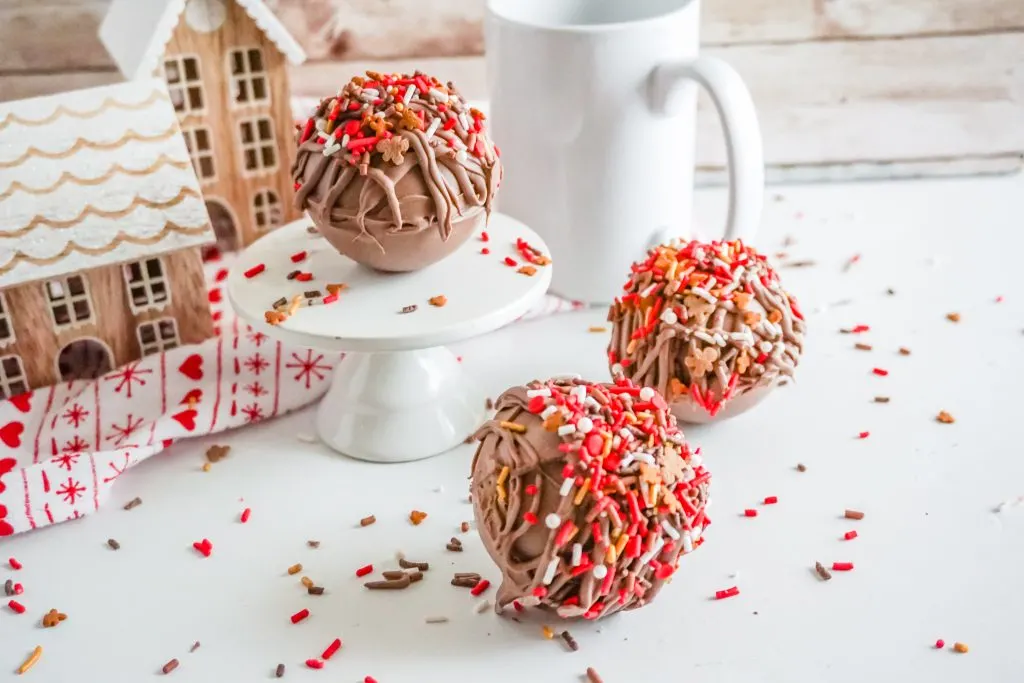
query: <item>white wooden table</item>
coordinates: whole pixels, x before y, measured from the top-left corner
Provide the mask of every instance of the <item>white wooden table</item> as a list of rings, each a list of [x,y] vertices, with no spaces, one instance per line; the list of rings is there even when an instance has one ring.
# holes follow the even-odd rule
[[[1024,453],[1016,433],[1021,417],[1020,381],[1024,376],[1024,294],[1018,266],[1024,246],[1024,179],[1018,178],[790,188],[767,206],[762,247],[773,253],[792,234],[788,260],[815,259],[817,266],[785,269],[782,276],[810,314],[808,350],[795,384],[784,388],[755,411],[722,425],[687,430],[714,473],[709,542],[685,560],[676,579],[650,607],[603,622],[570,625],[581,649],[574,653],[540,635],[542,619],[517,621],[474,612],[475,599],[448,584],[453,571],[476,571],[495,580],[497,573],[473,533],[463,535],[465,553],[447,552],[444,544],[472,514],[466,496],[471,446],[419,463],[383,467],[349,460],[295,436],[313,430],[311,410],[217,439],[180,444],[122,477],[110,506],[92,517],[1,542],[0,559],[16,555],[26,567],[16,574],[35,615],[55,606],[69,618],[54,630],[0,608],[0,680],[14,680],[13,671],[35,645],[45,646],[43,658],[25,681],[133,683],[148,680],[173,656],[182,662],[171,680],[226,683],[268,680],[279,661],[287,665],[285,680],[361,681],[369,674],[381,683],[579,682],[590,665],[609,683],[652,681],[1008,681],[1024,673],[1020,618],[1024,610],[1024,504]],[[510,384],[565,371],[604,378],[604,336],[587,330],[603,322],[603,311],[590,311],[519,324],[458,347],[466,366],[495,395]],[[367,592],[353,573],[358,566],[393,568],[396,549],[432,564],[425,580],[403,592]],[[697,212],[706,226],[720,221],[721,192],[701,193]],[[856,568],[823,583],[813,573],[814,562],[852,561]],[[202,473],[203,452],[212,442],[232,444],[231,456]],[[345,644],[322,672],[303,666],[337,637]],[[327,589],[322,597],[309,596],[298,582],[305,574]],[[199,558],[190,545],[205,536],[215,544],[211,558]],[[714,591],[734,585],[741,595],[714,602]],[[854,337],[837,330],[866,323],[872,331]],[[413,508],[430,514],[419,527],[407,521]],[[145,504],[127,513],[117,504],[136,496]],[[313,615],[294,626],[288,616],[306,607]],[[842,518],[846,507],[865,512],[862,522]],[[940,409],[953,414],[954,425],[935,422]],[[424,618],[447,615],[449,623],[427,626]],[[971,646],[966,655],[948,649],[957,640]],[[358,520],[371,513],[378,523],[359,529]],[[243,508],[253,509],[248,525],[237,523]],[[768,495],[779,496],[775,507],[758,504]],[[122,544],[116,553],[104,544],[111,536]],[[872,343],[873,351],[855,351],[854,342]],[[753,520],[741,515],[750,506],[761,510]],[[305,568],[295,577],[285,573],[296,562]],[[892,397],[888,405],[871,402],[877,394]],[[844,273],[843,265],[857,253],[862,257]]]

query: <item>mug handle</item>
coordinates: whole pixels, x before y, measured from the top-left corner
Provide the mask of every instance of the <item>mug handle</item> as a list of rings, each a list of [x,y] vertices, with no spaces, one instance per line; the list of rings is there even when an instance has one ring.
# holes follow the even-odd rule
[[[722,121],[727,150],[730,188],[728,215],[725,238],[750,240],[754,237],[760,222],[764,196],[765,176],[762,139],[753,101],[748,89],[739,75],[728,63],[713,57],[702,56],[692,61],[663,64],[654,70],[651,80],[652,105],[656,113],[668,114],[670,95],[681,80],[692,80],[701,85],[711,97]]]

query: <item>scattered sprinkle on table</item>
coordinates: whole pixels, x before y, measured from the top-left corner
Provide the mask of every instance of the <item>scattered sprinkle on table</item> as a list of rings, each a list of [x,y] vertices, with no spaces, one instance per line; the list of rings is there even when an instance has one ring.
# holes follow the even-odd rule
[[[587,329],[591,333],[602,333],[607,332],[608,327],[600,326],[592,326]]]
[[[883,376],[883,377],[889,375],[889,371],[882,368],[875,367],[872,371],[874,375]]]
[[[320,544],[321,543],[317,540],[308,540],[307,542],[307,546],[314,549],[319,548]]]
[[[729,588],[721,590],[717,590],[715,593],[715,599],[720,600],[739,595],[740,590],[735,586]]]
[[[603,683],[603,680],[597,672],[593,667],[588,667],[586,671],[586,675],[589,683]]]
[[[564,630],[560,635],[563,641],[564,641],[571,651],[579,651],[579,646],[576,640],[568,630]]]
[[[491,606],[490,600],[484,599],[477,603],[474,608],[475,613],[480,614],[488,610]]]
[[[129,511],[142,504],[142,499],[139,497],[135,497],[122,507],[124,510]]]
[[[294,263],[298,263],[304,261],[307,256],[307,251],[300,251],[295,253],[290,256],[290,260]]]
[[[832,576],[828,569],[820,562],[815,562],[815,570],[819,577],[824,581],[831,580]]]
[[[408,314],[414,312],[418,309],[418,306],[414,304],[403,306],[400,310],[400,314]]]
[[[431,616],[425,618],[425,623],[430,624],[438,624],[447,623],[449,620],[449,618],[444,616]]]
[[[758,515],[758,511],[755,509],[745,509],[744,512],[744,516],[750,518],[755,517]]]
[[[505,257],[503,262],[508,266],[510,267],[514,267],[518,265],[517,263],[513,258],[509,257]]]
[[[967,653],[969,650],[968,646],[964,643],[960,642],[955,642],[953,646],[954,651],[958,653]]]
[[[13,580],[7,579],[4,585],[4,589],[5,595],[9,597],[14,595]]]
[[[954,417],[948,412],[943,410],[939,412],[936,418],[937,421],[944,424],[950,424],[955,422]]]
[[[884,396],[875,396],[874,398],[874,402],[879,403],[889,403],[890,401],[890,397]]]
[[[847,260],[843,267],[843,271],[846,272],[850,270],[850,268],[860,260],[861,256],[860,254],[855,254]]]
[[[898,351],[900,355],[907,356],[911,355],[911,350],[907,347],[899,347]]]
[[[834,571],[850,571],[854,569],[854,564],[851,562],[833,562],[832,569]]]
[[[869,351],[873,349],[872,345],[864,343],[855,343],[854,348],[858,350]]]
[[[287,569],[287,573],[290,575],[296,574],[302,571],[303,567],[301,563],[298,563],[291,566]]]
[[[265,271],[265,264],[261,263],[250,268],[244,272],[244,276],[248,279],[254,278]]]
[[[400,578],[381,581],[373,581],[365,583],[364,587],[371,590],[401,590],[409,587],[412,582],[409,574],[403,574]]]
[[[446,546],[446,549],[453,552],[462,552],[463,550],[462,544],[460,540],[454,537],[452,537],[449,542]]]
[[[531,266],[521,266],[517,271],[517,273],[529,276],[531,277],[535,275],[537,271],[535,267]]]
[[[490,252],[489,248],[485,247],[481,248],[480,253],[482,255],[486,255],[490,254]]]
[[[542,628],[542,633],[545,638],[550,640],[554,638],[554,632],[549,626],[545,625]]]
[[[309,668],[318,670],[324,668],[324,662],[315,658],[310,658],[305,661],[306,666]]]
[[[935,648],[938,649],[942,649],[945,645],[945,641],[941,638],[935,641]]]
[[[325,660],[329,660],[342,646],[342,642],[339,638],[334,639],[322,653],[321,658]]]
[[[204,538],[202,541],[196,542],[193,543],[193,548],[205,557],[210,557],[213,548],[212,544],[209,540]]]
[[[377,521],[374,515],[370,515],[363,518],[359,521],[360,527],[365,527],[373,524]]]
[[[316,596],[323,595],[324,591],[324,588],[319,586],[312,586],[307,588],[307,593],[310,595],[314,595]]]
[[[161,670],[164,675],[170,674],[173,671],[179,666],[179,661],[176,659],[172,659],[163,666]]]
[[[250,518],[251,514],[251,508],[245,508],[242,512],[240,516],[240,522],[244,524],[248,522]]]
[[[363,683],[379,683],[371,676],[366,676],[363,681]]]
[[[369,564],[362,567],[358,568],[355,572],[356,577],[362,578],[368,575],[374,571],[374,568],[372,564]]]
[[[290,620],[292,624],[297,624],[310,616],[310,611],[305,608],[290,616]]]
[[[412,510],[409,515],[410,522],[414,525],[417,525],[421,524],[423,520],[427,518],[428,514],[425,512],[417,510]]]
[[[859,520],[864,518],[865,513],[857,510],[847,509],[844,512],[844,517],[848,519]]]
[[[228,455],[231,449],[231,447],[227,445],[215,445],[210,446],[205,453],[207,460],[212,463],[217,463]]]
[[[481,579],[471,590],[471,594],[475,597],[480,595],[484,592],[489,588],[490,584],[489,580],[485,579]]]
[[[12,599],[8,603],[9,609],[17,614],[24,614],[26,610],[25,606],[18,602]]]
[[[858,531],[852,530],[847,532],[843,535],[844,540],[852,540],[858,537]]]
[[[946,318],[950,321],[956,323],[960,322],[961,317],[959,313],[955,312],[950,313],[946,314]]]
[[[201,470],[204,472],[209,472],[211,469],[211,465],[208,461],[202,465]]]
[[[802,464],[803,463],[798,463],[796,467],[797,471],[802,472],[806,472],[807,468],[806,465]]]
[[[285,664],[279,663],[275,670],[275,678],[282,678],[285,672]]]
[[[55,609],[51,609],[42,617],[42,624],[44,628],[52,628],[56,626],[67,619],[67,615],[59,612]]]
[[[763,503],[766,505],[777,504],[778,500],[777,496],[768,496],[764,499]]]
[[[437,307],[442,307],[446,305],[447,301],[447,297],[443,295],[439,295],[437,296],[431,297],[428,301],[430,305]]]
[[[191,647],[190,648],[189,652],[192,653],[199,649],[200,645],[201,645],[199,641],[195,641]]]
[[[871,432],[867,431],[863,431],[859,433],[857,438],[860,439],[865,439],[869,437]]]
[[[467,521],[465,521],[461,523],[460,527],[460,531],[463,533],[467,533],[470,529],[470,523]]]
[[[480,241],[484,242],[488,242],[489,240],[489,236],[487,232],[483,231],[480,236]]]
[[[8,563],[12,570],[21,570],[24,566],[15,558],[11,556],[8,560]]]
[[[429,571],[429,562],[416,562],[408,560],[402,556],[398,561],[400,567],[407,569],[415,569],[421,571]]]
[[[19,675],[22,675],[32,668],[37,663],[41,657],[44,649],[40,646],[36,646],[28,657],[15,672]]]

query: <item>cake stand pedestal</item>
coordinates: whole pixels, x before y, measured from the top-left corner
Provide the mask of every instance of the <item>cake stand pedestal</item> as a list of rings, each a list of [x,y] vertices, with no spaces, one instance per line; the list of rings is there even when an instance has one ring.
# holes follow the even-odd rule
[[[457,446],[483,422],[485,397],[467,376],[457,358],[444,345],[490,332],[517,319],[546,294],[551,278],[551,266],[537,267],[533,277],[516,272],[526,264],[514,246],[519,237],[547,254],[547,246],[530,228],[506,216],[494,213],[486,229],[490,240],[483,242],[479,233],[446,259],[423,270],[410,273],[384,273],[361,266],[337,253],[321,236],[307,231],[308,220],[295,221],[268,234],[246,249],[226,279],[229,299],[239,317],[261,332],[288,345],[345,353],[333,374],[332,385],[318,408],[317,426],[321,441],[347,456],[375,462],[403,462],[434,456]],[[264,315],[278,300],[317,291],[326,296],[328,284],[346,284],[337,301],[324,305],[316,295],[280,325],[267,325]],[[308,281],[286,278],[295,270],[313,275]],[[433,296],[445,296],[448,302],[439,307],[428,303]],[[263,271],[250,278],[244,273],[262,264]],[[505,265],[506,256],[516,260],[517,266]],[[402,313],[410,305],[417,310]]]

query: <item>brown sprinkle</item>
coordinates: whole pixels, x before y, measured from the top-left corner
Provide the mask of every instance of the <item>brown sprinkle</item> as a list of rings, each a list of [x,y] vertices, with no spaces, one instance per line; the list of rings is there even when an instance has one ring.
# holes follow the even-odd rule
[[[430,624],[437,624],[446,623],[449,621],[448,617],[440,616],[433,616],[431,617],[426,617],[425,623]]]
[[[480,578],[459,578],[457,577],[452,579],[451,584],[456,587],[465,588],[472,588],[476,586],[479,582]]]
[[[230,451],[230,446],[214,445],[208,448],[205,455],[209,462],[215,463],[227,456]]]
[[[527,430],[526,426],[521,424],[507,421],[500,421],[499,424],[500,427],[508,430],[515,433],[525,434]]]
[[[494,401],[489,397],[487,397],[485,401],[485,406],[486,410],[492,410],[494,407]]]
[[[288,301],[286,297],[281,297],[272,304],[272,308],[276,309],[286,306]]]
[[[297,564],[290,566],[287,571],[288,575],[293,575],[298,573],[302,571],[302,567],[301,563],[297,563]]]
[[[460,531],[463,533],[467,533],[470,529],[470,523],[466,521],[465,521],[461,523],[460,527]]]
[[[873,349],[872,345],[864,343],[855,343],[855,349],[860,350],[866,351],[870,351]]]
[[[131,510],[136,507],[142,504],[142,499],[139,497],[135,497],[126,504],[125,504],[123,509],[127,511],[127,510]]]
[[[320,542],[316,540],[308,540],[307,542],[307,546],[311,548],[319,548],[320,544]]]
[[[479,580],[481,577],[478,573],[472,572],[458,572],[454,574],[454,578],[471,578]]]
[[[537,271],[535,267],[531,266],[521,266],[517,271],[517,273],[526,275],[531,277],[535,275]]]
[[[896,292],[894,288],[887,288],[887,290],[886,291],[889,296],[892,296],[896,294]]]
[[[307,589],[311,588],[315,585],[313,581],[307,576],[303,576],[300,580],[303,586],[307,588]]]
[[[13,596],[15,593],[13,587],[13,581],[10,579],[6,579],[4,586],[4,591],[6,596]]]
[[[797,471],[802,472],[806,472],[807,468],[804,464],[800,463],[796,466]]]
[[[815,562],[815,570],[818,575],[823,581],[829,581],[832,577],[831,573],[821,562]]]
[[[844,518],[856,520],[860,520],[864,518],[864,513],[860,511],[850,509],[846,509],[844,514]]]
[[[410,582],[413,583],[419,582],[423,579],[424,575],[421,571],[413,571],[408,574]]]
[[[902,355],[906,356],[911,355],[911,352],[909,348],[905,347],[900,347],[899,350],[899,354]]]
[[[460,546],[461,548],[462,544],[461,540],[456,537],[451,537],[449,542],[454,545]]]
[[[443,295],[439,295],[430,298],[429,301],[430,305],[437,307],[443,307],[447,302],[447,297]]]
[[[315,299],[319,298],[323,295],[320,290],[308,290],[303,293],[303,296],[308,299]]]
[[[315,225],[310,225],[306,227],[306,231],[308,234],[315,235],[319,233],[319,231]]]
[[[960,321],[961,317],[959,313],[955,312],[951,312],[946,315],[947,319],[952,322],[957,323]]]
[[[56,626],[68,617],[64,614],[59,612],[55,609],[51,609],[42,617],[42,625],[46,628],[51,628]]]
[[[188,652],[193,653],[200,647],[200,643],[199,641],[195,641]]]
[[[603,683],[603,680],[597,672],[593,667],[588,667],[586,671],[587,678],[589,683]]]
[[[874,402],[879,403],[889,403],[890,401],[890,397],[884,396],[875,396],[874,398]]]
[[[360,520],[360,526],[365,527],[373,524],[377,521],[374,515],[370,515],[365,517]]]
[[[419,525],[429,515],[425,512],[417,510],[410,511],[409,519],[413,525]]]
[[[402,558],[398,560],[400,567],[407,569],[416,569],[421,571],[425,571],[429,570],[429,563],[425,562],[415,562]]]
[[[318,596],[324,594],[324,588],[319,586],[312,586],[307,589],[307,593],[310,595],[316,595]]]
[[[944,424],[951,424],[955,422],[954,417],[948,412],[943,410],[939,412],[936,418],[937,421]]]
[[[285,672],[285,664],[281,663],[276,666],[275,672],[275,678],[282,678]]]
[[[170,673],[176,669],[179,665],[179,661],[176,659],[170,659],[162,668],[162,673],[165,675]]]
[[[577,642],[568,630],[564,630],[560,635],[562,639],[567,645],[571,651],[579,651],[579,646]]]
[[[291,280],[295,279],[301,272],[300,270],[293,270],[286,275],[286,279],[290,281]]]
[[[453,552],[462,552],[464,548],[460,545],[458,545],[451,543],[446,544],[446,549]]]
[[[406,314],[414,312],[418,309],[418,305],[413,304],[402,307],[400,311],[401,314]]]
[[[119,550],[121,546],[119,542],[112,538],[107,540],[107,545],[113,550]]]
[[[786,263],[780,264],[784,267],[790,267],[794,268],[815,266],[817,261],[811,260],[798,260]]]
[[[398,580],[407,575],[405,571],[397,570],[390,570],[382,572],[383,577],[388,580]]]
[[[401,590],[407,588],[411,583],[411,578],[407,575],[403,575],[403,577],[395,580],[374,581],[363,584],[367,589],[374,590]]]

